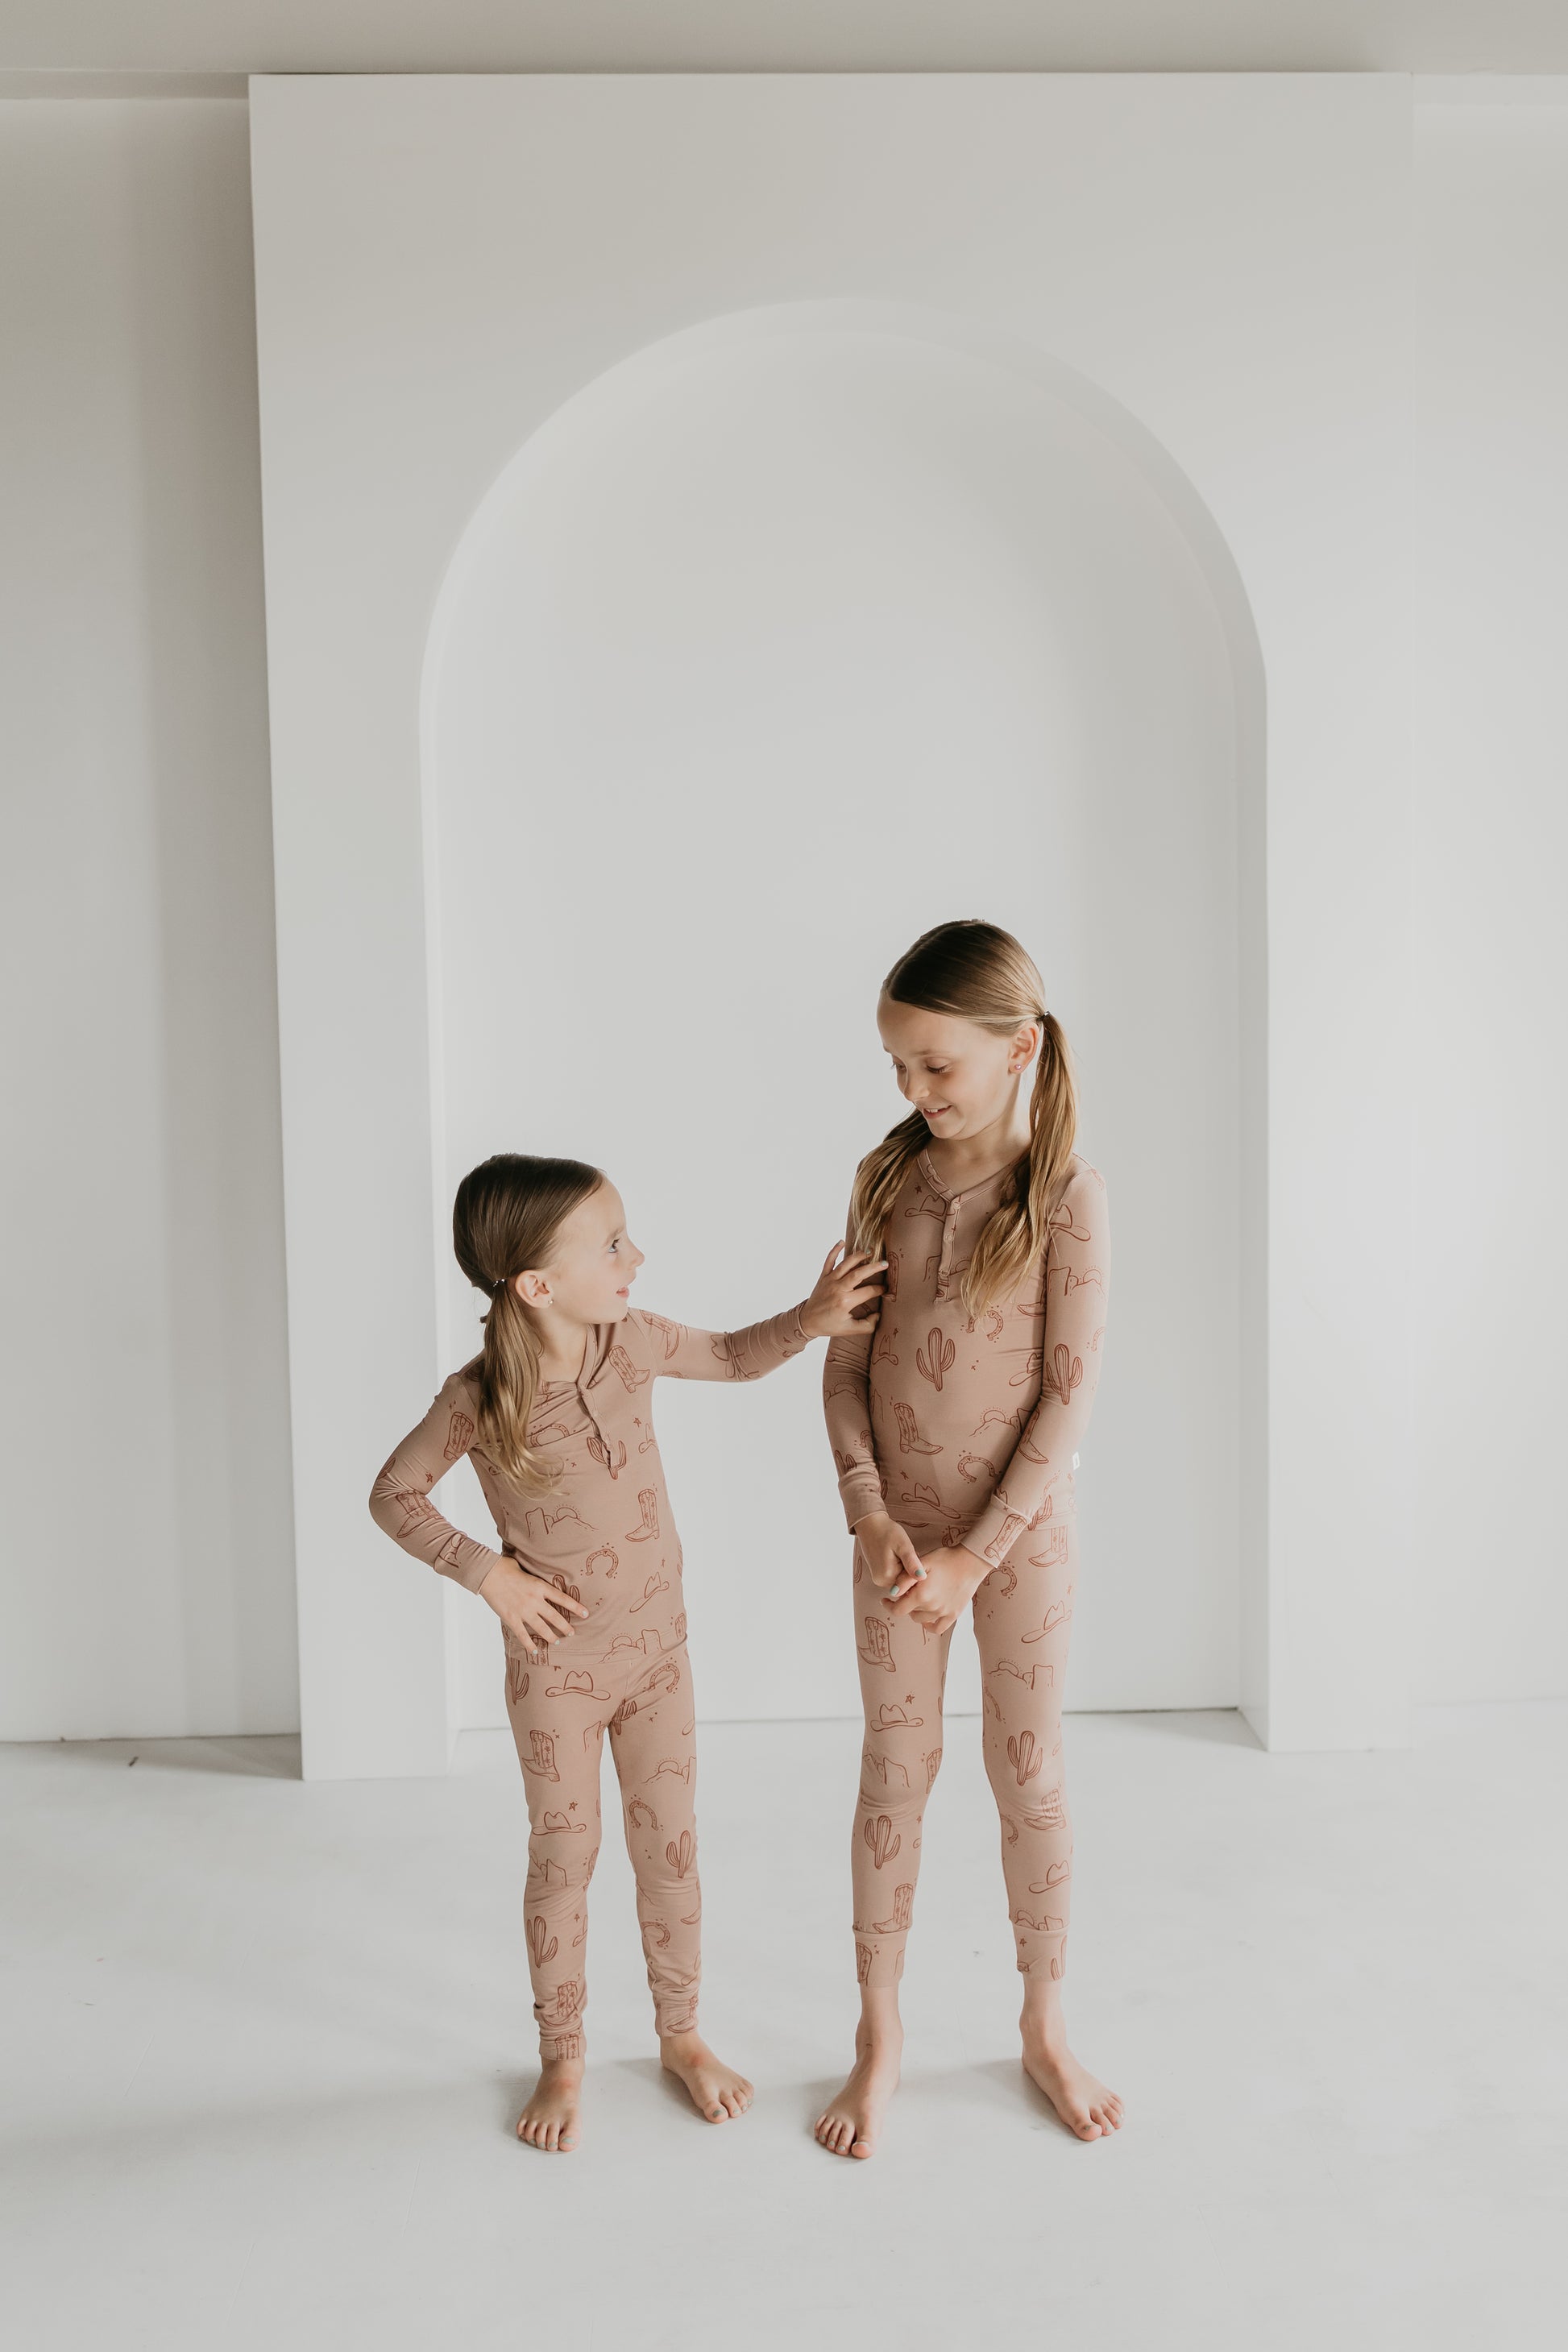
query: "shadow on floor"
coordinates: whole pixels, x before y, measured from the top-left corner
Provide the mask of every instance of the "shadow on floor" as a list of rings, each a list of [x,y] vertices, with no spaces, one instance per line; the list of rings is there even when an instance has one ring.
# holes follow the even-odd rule
[[[301,1776],[300,1742],[298,1734],[282,1734],[236,1738],[198,1737],[186,1738],[132,1739],[17,1743],[19,1750],[41,1757],[58,1756],[68,1759],[73,1767],[95,1770],[123,1770],[133,1767],[142,1772],[180,1771],[211,1775],[299,1780]]]

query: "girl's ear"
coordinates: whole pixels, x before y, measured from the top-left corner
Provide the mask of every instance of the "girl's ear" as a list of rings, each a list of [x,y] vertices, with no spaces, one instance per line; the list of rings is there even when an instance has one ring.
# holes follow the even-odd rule
[[[534,1270],[527,1270],[514,1278],[517,1294],[527,1304],[537,1307],[550,1305],[549,1276]]]
[[[1013,1075],[1020,1075],[1035,1055],[1042,1041],[1042,1024],[1030,1020],[1021,1024],[1016,1033],[1009,1056],[1009,1068]]]

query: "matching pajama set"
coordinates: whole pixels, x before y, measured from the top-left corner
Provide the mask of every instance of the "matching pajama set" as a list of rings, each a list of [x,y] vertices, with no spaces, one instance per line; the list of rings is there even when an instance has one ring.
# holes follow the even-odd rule
[[[370,1499],[373,1517],[408,1552],[475,1591],[500,1555],[450,1526],[429,1499],[429,1491],[464,1454],[471,1457],[506,1556],[590,1607],[570,1634],[535,1654],[505,1634],[507,1705],[525,1780],[531,1828],[524,1917],[542,2056],[579,2057],[585,1996],[586,1890],[601,1844],[600,1756],[607,1729],[618,1778],[649,1983],[661,2034],[695,2025],[700,1969],[700,1896],[694,1812],[694,1711],[681,1578],[681,1557],[653,1426],[651,1391],[657,1377],[749,1381],[773,1370],[809,1344],[797,1306],[766,1322],[728,1334],[696,1330],[633,1307],[620,1323],[592,1328],[578,1379],[541,1387],[530,1424],[529,1445],[560,1464],[557,1485],[531,1495],[510,1484],[476,1443],[477,1363],[452,1376],[377,1476]]]
[[[966,1315],[959,1286],[982,1229],[1013,1179],[1008,1170],[959,1192],[942,1184],[923,1150],[913,1162],[888,1220],[886,1294],[872,1337],[831,1340],[824,1370],[825,1407],[848,1527],[879,1508],[905,1527],[921,1552],[963,1545],[990,1566],[972,1605],[984,1682],[984,1759],[1001,1816],[1003,1864],[1020,1970],[1063,1975],[1072,1850],[1061,1753],[1061,1701],[1077,1570],[1075,1468],[1100,1371],[1110,1263],[1104,1181],[1079,1156],[1050,1223],[1048,1249],[1015,1290],[977,1318]],[[918,1873],[924,1802],[942,1759],[942,1696],[951,1639],[888,1612],[856,1545],[853,1591],[866,1733],[852,1851],[858,1972],[862,1984],[892,1985],[901,1973]]]

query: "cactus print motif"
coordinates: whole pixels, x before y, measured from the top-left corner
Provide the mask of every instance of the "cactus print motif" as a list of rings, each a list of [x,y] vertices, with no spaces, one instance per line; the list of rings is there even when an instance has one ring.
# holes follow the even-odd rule
[[[836,1339],[823,1400],[847,1524],[885,1507],[924,1551],[962,1543],[990,1567],[971,1608],[983,1673],[982,1753],[1002,1822],[1004,1869],[1020,1969],[1059,1977],[1064,1969],[1072,1834],[1059,1766],[1061,1691],[1076,1573],[1077,1517],[1072,1464],[1087,1429],[1100,1366],[1110,1255],[1104,1187],[1098,1171],[1079,1157],[1049,1224],[1045,1261],[981,1318],[970,1319],[960,1295],[963,1267],[1012,1171],[956,1194],[942,1186],[924,1152],[915,1161],[889,1220],[941,1218],[937,1255],[900,1244],[900,1270],[865,1339]],[[854,1610],[867,1732],[852,1848],[858,1976],[869,1986],[898,1981],[914,1900],[925,1800],[941,1763],[941,1747],[921,1749],[912,1717],[938,1727],[949,1641],[908,1620],[867,1614],[863,1578]],[[934,1487],[889,1476],[889,1467],[915,1452],[955,1463],[959,1475],[944,1512]],[[889,1911],[875,1891],[897,1837],[909,1902]],[[915,1695],[896,1710],[886,1697],[889,1678]]]
[[[862,1835],[871,1852],[875,1868],[879,1871],[900,1849],[900,1838],[894,1832],[890,1817],[886,1812],[878,1814],[874,1821],[868,1820],[863,1824]]]
[[[916,1369],[939,1392],[942,1389],[944,1376],[952,1368],[955,1354],[954,1345],[938,1327],[933,1327],[928,1334],[925,1347],[916,1350]]]
[[[526,1935],[542,2053],[547,2056],[582,2053],[587,1888],[598,1851],[589,1827],[599,1819],[599,1783],[605,1730],[618,1777],[649,1984],[661,2032],[694,2019],[700,1960],[690,1687],[680,1558],[647,1399],[658,1377],[753,1381],[799,1353],[807,1343],[797,1307],[748,1329],[715,1335],[633,1309],[618,1323],[591,1331],[577,1380],[546,1384],[538,1397],[529,1439],[558,1474],[549,1492],[523,1494],[473,1444],[478,1416],[477,1362],[452,1376],[377,1476],[370,1502],[375,1521],[413,1556],[476,1591],[502,1556],[588,1605],[571,1633],[537,1654],[505,1637],[506,1694],[531,1815]],[[465,1451],[472,1461],[499,1537],[499,1551],[452,1527],[425,1495]],[[633,1505],[618,1480],[637,1462],[636,1526],[622,1533]],[[625,1544],[639,1545],[640,1575],[619,1577]]]
[[[612,1480],[616,1479],[627,1462],[627,1450],[625,1439],[617,1439],[613,1454],[607,1441],[596,1431],[587,1439],[587,1449],[591,1457],[607,1470]]]

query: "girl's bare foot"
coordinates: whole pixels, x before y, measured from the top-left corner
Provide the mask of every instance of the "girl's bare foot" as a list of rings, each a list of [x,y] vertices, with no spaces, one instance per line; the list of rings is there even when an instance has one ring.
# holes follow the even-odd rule
[[[526,2144],[547,2152],[570,2152],[576,2147],[584,2067],[580,2060],[542,2060],[540,2077],[518,2123],[517,2135]]]
[[[746,2078],[717,2057],[695,2031],[660,2037],[661,2064],[683,2084],[699,2112],[710,2122],[719,2123],[742,2115],[752,2102],[753,2086]]]
[[[902,2031],[895,2015],[892,2020],[861,2021],[856,2036],[857,2061],[841,2091],[816,2121],[816,2138],[827,2151],[861,2159],[873,2155],[887,2105],[899,2083],[902,2042]]]
[[[1058,1998],[1035,2003],[1026,1999],[1020,2022],[1024,2068],[1069,2130],[1085,2141],[1109,2135],[1121,2127],[1123,2113],[1122,2100],[1077,2062],[1068,2047]]]

